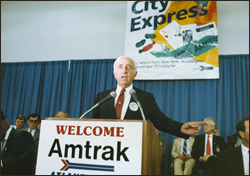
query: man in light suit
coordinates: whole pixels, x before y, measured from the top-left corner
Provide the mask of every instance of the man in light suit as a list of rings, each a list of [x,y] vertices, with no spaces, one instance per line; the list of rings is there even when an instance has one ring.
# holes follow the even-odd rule
[[[34,175],[35,173],[35,153],[34,142],[32,138],[31,134],[26,131],[22,130],[17,130],[11,127],[10,126],[7,121],[4,115],[2,109],[1,112],[1,173],[0,175]]]
[[[240,146],[233,148],[233,147],[221,153],[222,154],[218,157],[217,174],[220,175],[249,175],[249,117],[247,117],[242,119],[238,122],[236,126],[236,130],[242,142]]]
[[[174,167],[174,175],[190,175],[192,174],[192,170],[195,164],[195,160],[192,158],[191,154],[191,150],[194,142],[194,138],[193,137],[189,137],[189,139],[186,139],[187,144],[186,151],[187,152],[183,151],[183,148],[185,140],[184,138],[178,138],[174,140],[173,148],[172,149],[172,153],[171,153],[174,159],[173,163],[172,163]],[[185,164],[184,171],[182,168],[183,164]]]
[[[193,169],[193,174],[201,174],[198,172],[202,172],[205,175],[213,175],[217,172],[216,171],[217,158],[221,151],[226,150],[227,145],[226,144],[223,137],[217,136],[213,134],[213,132],[216,126],[216,122],[214,119],[210,118],[205,118],[205,120],[204,120],[207,124],[208,125],[204,125],[204,130],[205,134],[199,135],[195,137],[195,140],[192,149],[191,154],[192,156],[196,161],[195,167]]]
[[[120,120],[121,119],[126,119],[130,120],[132,119],[139,120],[143,120],[142,115],[137,104],[136,104],[134,99],[129,93],[130,89],[134,89],[143,109],[145,116],[146,120],[150,120],[158,130],[178,136],[183,138],[187,138],[191,135],[197,135],[200,130],[200,125],[207,124],[203,122],[188,122],[183,124],[167,117],[166,115],[162,113],[158,106],[152,93],[149,93],[145,91],[135,88],[132,83],[137,74],[137,68],[135,62],[131,58],[124,56],[120,56],[114,63],[114,68],[113,72],[118,84],[116,88],[104,91],[98,94],[95,100],[95,104],[107,96],[113,91],[116,91],[117,95],[115,99],[110,99],[103,103],[93,110],[91,118],[106,119],[117,119],[118,116]],[[118,100],[121,90],[125,90],[124,95],[124,103],[122,107],[121,114],[117,115],[115,109],[117,100]],[[118,103],[122,103],[119,100]]]

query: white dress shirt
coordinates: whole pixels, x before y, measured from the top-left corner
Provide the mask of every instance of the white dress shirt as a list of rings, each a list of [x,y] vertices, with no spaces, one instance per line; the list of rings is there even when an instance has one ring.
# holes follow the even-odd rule
[[[33,138],[36,130],[37,129],[29,129],[28,127],[28,132],[30,132],[32,136]]]
[[[245,147],[242,143],[241,145],[242,153],[243,158],[244,170],[245,175],[249,175],[249,148]]]
[[[125,88],[126,91],[124,93],[124,103],[122,109],[121,116],[121,120],[123,120],[125,116],[127,109],[131,98],[131,94],[130,96],[129,91],[133,88],[133,84],[132,84],[127,88]],[[117,102],[119,96],[122,89],[118,84],[117,86],[116,92],[117,96],[115,98],[115,102],[114,107],[116,106],[116,102]]]

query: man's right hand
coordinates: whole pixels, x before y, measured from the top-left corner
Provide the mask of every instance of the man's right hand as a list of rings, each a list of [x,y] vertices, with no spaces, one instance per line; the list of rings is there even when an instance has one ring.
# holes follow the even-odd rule
[[[202,157],[200,157],[200,161],[203,162],[207,162],[208,158],[213,155],[206,155]]]

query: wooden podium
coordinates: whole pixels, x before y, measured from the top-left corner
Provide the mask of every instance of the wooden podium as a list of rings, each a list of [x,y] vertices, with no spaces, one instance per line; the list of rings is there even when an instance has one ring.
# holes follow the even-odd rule
[[[151,122],[140,120],[119,120],[89,119],[57,118],[46,118],[46,120],[42,120],[37,160],[36,175],[51,175],[64,174],[80,174],[107,175],[159,175],[161,169],[162,151],[161,146],[154,127]],[[94,150],[93,156],[90,154]],[[114,154],[115,151],[120,154]],[[98,159],[103,161],[99,163]],[[86,145],[82,145],[85,141]],[[139,160],[135,158],[139,156]],[[86,149],[84,154],[84,149]]]

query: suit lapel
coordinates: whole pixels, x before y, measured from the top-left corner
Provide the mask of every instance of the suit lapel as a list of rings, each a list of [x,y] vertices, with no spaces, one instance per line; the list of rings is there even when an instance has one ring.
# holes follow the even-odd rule
[[[180,150],[181,146],[180,148],[181,142],[182,139],[180,138],[178,138],[177,143],[177,151],[180,155]]]
[[[12,129],[9,135],[4,148],[1,154],[2,159],[5,153],[8,149],[10,144],[10,142],[14,134],[14,130],[16,129]]]

